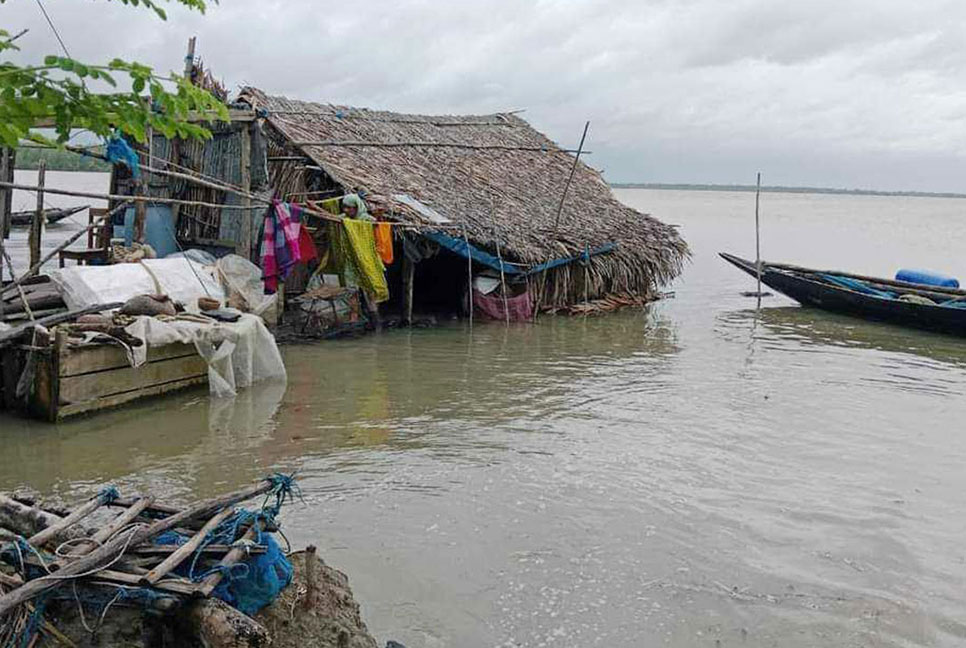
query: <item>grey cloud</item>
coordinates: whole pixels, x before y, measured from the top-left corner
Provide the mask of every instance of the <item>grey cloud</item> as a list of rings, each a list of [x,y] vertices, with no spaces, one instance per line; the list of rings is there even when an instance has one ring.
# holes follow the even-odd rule
[[[787,184],[822,184],[921,189],[965,190],[955,170],[966,150],[966,137],[961,126],[966,109],[965,6],[953,1],[839,0],[776,2],[769,0],[507,0],[444,2],[375,0],[350,4],[301,0],[223,0],[202,16],[171,4],[167,23],[156,20],[148,12],[111,3],[44,0],[74,54],[89,61],[119,56],[145,61],[163,70],[179,69],[187,35],[198,34],[201,58],[231,86],[251,84],[292,97],[418,112],[479,112],[526,108],[525,117],[563,144],[575,145],[584,119],[591,119],[591,162],[616,180],[747,181],[759,169]],[[58,48],[33,1],[9,0],[0,9],[7,30],[31,27],[20,60],[36,60]]]

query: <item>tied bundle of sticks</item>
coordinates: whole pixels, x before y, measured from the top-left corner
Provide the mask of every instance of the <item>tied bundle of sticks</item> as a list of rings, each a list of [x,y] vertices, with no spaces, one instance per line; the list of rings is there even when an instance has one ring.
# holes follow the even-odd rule
[[[178,615],[178,623],[200,637],[227,637],[225,645],[262,645],[269,640],[267,630],[245,614],[210,597],[224,578],[232,578],[233,568],[266,551],[262,533],[279,530],[274,520],[282,504],[292,497],[294,483],[291,476],[276,474],[248,487],[183,508],[162,504],[150,496],[124,498],[111,486],[61,516],[11,495],[0,494],[0,540],[4,540],[0,568],[0,645],[32,645],[39,633],[56,637],[57,630],[44,619],[43,611],[49,603],[76,603],[84,628],[94,633],[113,606],[134,605],[161,615]],[[237,503],[262,497],[261,509],[255,514],[234,508]],[[98,617],[85,619],[83,601],[103,601]],[[178,543],[159,544],[157,538],[168,532],[177,532]],[[85,526],[92,518],[103,518],[99,525]],[[231,538],[223,536],[227,524]]]

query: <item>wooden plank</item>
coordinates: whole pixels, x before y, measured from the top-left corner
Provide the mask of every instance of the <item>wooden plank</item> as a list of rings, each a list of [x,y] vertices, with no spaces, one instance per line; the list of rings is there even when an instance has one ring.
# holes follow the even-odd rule
[[[54,538],[57,534],[90,515],[105,503],[106,496],[102,495],[98,495],[93,498],[76,509],[69,515],[55,524],[49,526],[28,538],[28,542],[35,547],[40,547],[47,542]]]
[[[221,511],[210,519],[196,534],[142,578],[142,585],[153,585],[157,582],[194,552],[220,524],[234,514],[233,507],[228,507]]]
[[[57,411],[57,421],[88,412],[94,412],[104,409],[109,409],[140,398],[148,398],[208,383],[208,374],[206,373],[202,376],[194,376],[180,380],[156,385],[118,394],[60,406]]]
[[[108,344],[99,344],[89,346],[69,347],[66,354],[62,356],[60,374],[62,378],[93,373],[101,371],[130,367],[127,355],[120,347]],[[197,351],[193,344],[174,343],[161,346],[149,347],[147,355],[147,362],[151,363],[159,361],[197,355]]]
[[[84,413],[112,408],[134,400],[155,396],[207,383],[208,378],[206,372],[205,374],[143,388],[100,398],[68,404],[62,404],[58,410],[58,420]]]
[[[129,367],[68,377],[61,379],[60,397],[63,404],[71,404],[89,400],[138,391],[159,385],[178,381],[201,375],[207,375],[207,364],[203,358],[195,354],[191,356],[158,361],[137,368]]]

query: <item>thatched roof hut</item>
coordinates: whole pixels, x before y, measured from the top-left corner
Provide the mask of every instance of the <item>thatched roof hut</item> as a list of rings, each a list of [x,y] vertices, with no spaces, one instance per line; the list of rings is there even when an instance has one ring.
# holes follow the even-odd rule
[[[323,196],[361,190],[386,202],[396,220],[427,225],[433,222],[400,195],[411,197],[452,222],[443,227],[460,237],[464,228],[472,243],[493,252],[498,242],[505,260],[532,265],[617,243],[613,252],[592,256],[586,270],[568,264],[547,272],[545,280],[534,286],[535,297],[544,307],[565,306],[584,299],[616,294],[648,297],[680,272],[689,250],[674,228],[618,202],[598,172],[580,161],[556,224],[561,197],[575,158],[516,115],[507,113],[477,116],[420,116],[293,100],[268,95],[255,88],[243,88],[239,99],[264,115],[272,186],[289,195],[311,191]],[[322,177],[313,184],[305,181],[306,156]]]

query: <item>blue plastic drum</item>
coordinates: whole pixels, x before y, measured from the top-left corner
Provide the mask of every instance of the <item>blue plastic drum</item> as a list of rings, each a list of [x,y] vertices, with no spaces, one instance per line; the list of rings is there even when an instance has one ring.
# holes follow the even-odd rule
[[[924,285],[956,288],[960,287],[959,281],[953,277],[932,271],[915,269],[902,269],[897,272],[895,279],[899,281]]]

